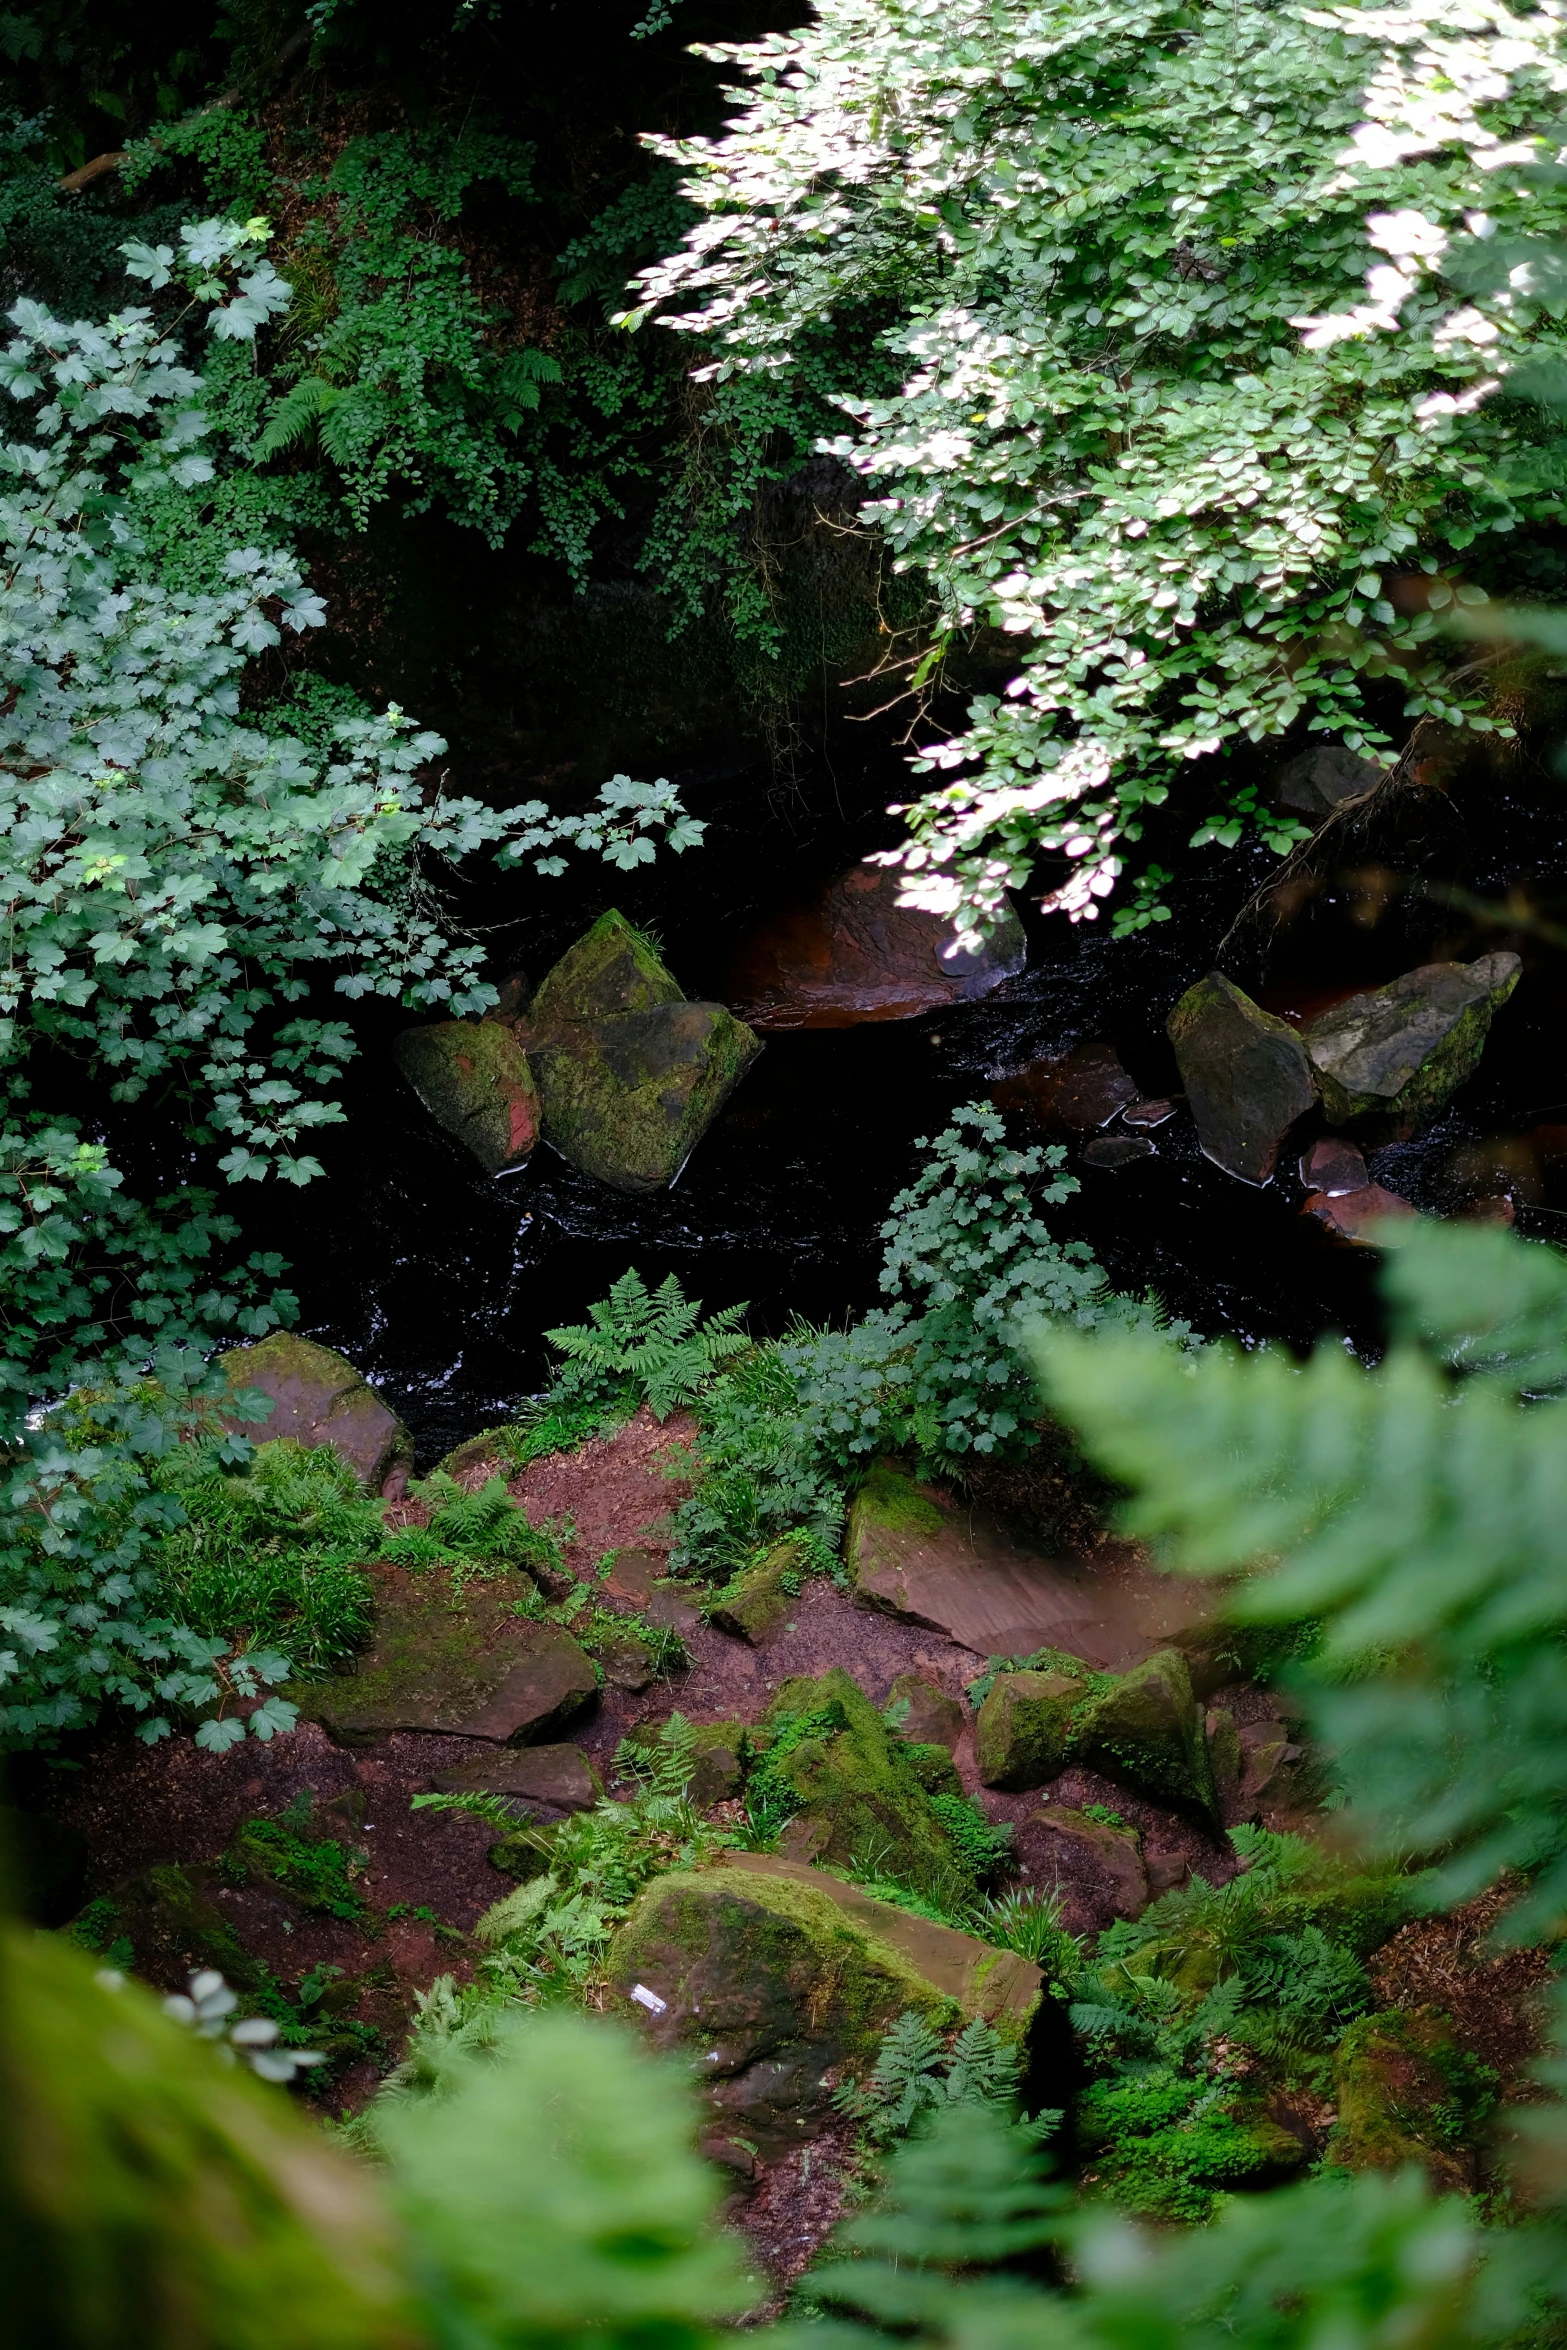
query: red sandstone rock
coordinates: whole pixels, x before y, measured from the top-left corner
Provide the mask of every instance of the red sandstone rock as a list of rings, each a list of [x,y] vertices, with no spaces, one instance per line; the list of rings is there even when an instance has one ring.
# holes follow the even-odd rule
[[[1032,1116],[1043,1129],[1058,1132],[1085,1132],[1106,1126],[1127,1105],[1137,1101],[1138,1088],[1121,1063],[1113,1046],[1101,1040],[1080,1045],[1063,1058],[1039,1061],[1005,1079],[993,1089],[992,1098],[1000,1108],[1021,1110]]]
[[[1374,1183],[1368,1183],[1361,1189],[1340,1194],[1317,1193],[1308,1198],[1302,1212],[1315,1218],[1337,1239],[1354,1246],[1375,1246],[1379,1226],[1389,1220],[1411,1217],[1418,1213],[1410,1202]]]
[[[330,1443],[370,1491],[400,1499],[413,1465],[413,1441],[397,1416],[344,1356],[290,1332],[276,1331],[256,1343],[227,1351],[218,1361],[235,1395],[254,1390],[271,1397],[274,1410],[263,1422],[242,1422],[226,1417],[225,1426],[240,1426],[257,1443],[289,1438],[311,1448]]]
[[[981,998],[1025,966],[1026,948],[1021,926],[1011,913],[977,954],[957,950],[947,919],[896,903],[904,878],[898,869],[860,865],[839,876],[807,904],[785,909],[764,924],[735,955],[722,990],[723,999],[751,1028],[764,1031],[841,1027],[910,1017],[944,1005]]]
[[[1364,1189],[1370,1180],[1362,1153],[1354,1144],[1338,1136],[1323,1136],[1311,1145],[1299,1162],[1300,1179],[1309,1192],[1336,1196]]]

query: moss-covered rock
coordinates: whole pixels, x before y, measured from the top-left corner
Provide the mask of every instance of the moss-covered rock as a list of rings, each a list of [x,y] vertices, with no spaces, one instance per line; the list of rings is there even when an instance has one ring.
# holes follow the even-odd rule
[[[968,1872],[955,1843],[937,1813],[906,1745],[891,1732],[878,1710],[842,1667],[817,1678],[794,1678],[783,1683],[754,1737],[761,1755],[753,1777],[753,1794],[793,1809],[799,1850],[830,1865],[887,1877],[912,1889],[950,1900],[967,1889]]]
[[[403,1031],[391,1048],[397,1066],[429,1113],[473,1154],[485,1171],[495,1175],[527,1164],[539,1137],[540,1095],[527,1059],[511,1028],[496,1020],[444,1022]]]
[[[940,2028],[980,2015],[1016,2044],[1026,2040],[1040,2004],[1039,1971],[1017,1956],[892,1907],[823,1872],[773,1856],[735,1852],[712,1871],[667,1874],[646,1888],[615,1938],[606,1970],[614,1991],[627,2003],[639,1985],[664,2004],[656,2013],[639,2002],[628,2007],[656,2045],[688,2055],[717,2113],[772,2157],[811,2134],[829,2103],[834,2067],[871,2062],[881,2035],[898,2014],[912,2009]]]
[[[783,1627],[798,1599],[801,1583],[801,1570],[797,1545],[788,1538],[771,1546],[765,1556],[739,1574],[716,1597],[708,1617],[717,1628],[757,1646]]]
[[[976,1759],[983,1783],[1008,1790],[1032,1789],[1046,1783],[1063,1769],[1071,1746],[1074,1715],[1087,1693],[1087,1681],[1064,1671],[1020,1671],[998,1674],[980,1707],[975,1730]]]
[[[895,1676],[888,1693],[888,1717],[900,1736],[912,1743],[942,1745],[951,1753],[963,1732],[965,1717],[961,1703],[921,1673],[910,1671]]]
[[[910,1767],[927,1793],[961,1797],[963,1793],[962,1782],[948,1746],[938,1742],[917,1742],[905,1740],[905,1747]]]
[[[518,1616],[512,1579],[469,1580],[458,1598],[441,1570],[418,1578],[383,1567],[376,1572],[377,1608],[374,1643],[353,1675],[323,1683],[295,1685],[289,1694],[336,1739],[349,1744],[397,1730],[444,1732],[505,1742],[545,1742],[595,1697],[599,1683],[591,1658],[560,1626]]]
[[[290,2111],[287,2099],[219,2060],[216,2050],[169,2020],[134,1983],[113,1990],[94,1978],[95,1962],[47,1937],[9,1932],[0,1951],[0,2097],[9,2216],[27,2255],[6,2274],[7,2330],[16,2342],[155,2350],[222,2344],[224,2350],[402,2350],[418,2333],[391,2229],[365,2175]]]
[[[272,1399],[273,1410],[263,1422],[225,1421],[260,1440],[294,1439],[308,1449],[331,1443],[370,1492],[402,1491],[413,1466],[413,1441],[398,1417],[344,1356],[292,1333],[277,1330],[256,1343],[226,1351],[217,1362],[235,1395],[256,1390]]]
[[[708,1723],[688,1725],[695,1757],[695,1770],[688,1789],[692,1800],[700,1809],[739,1796],[750,1750],[749,1733],[745,1724],[736,1718]],[[638,1724],[626,1735],[629,1746],[649,1749],[657,1745],[668,1718]]]
[[[1192,1690],[1186,1658],[1179,1650],[1167,1648],[1116,1679],[1112,1687],[1083,1704],[1075,1715],[1071,1746],[1074,1755],[1126,1781],[1149,1797],[1196,1810],[1217,1821],[1218,1806],[1201,1713]]]
[[[640,1192],[664,1188],[674,1180],[702,1134],[761,1048],[758,1039],[721,1004],[686,1001],[649,942],[613,910],[600,919],[543,981],[527,1019],[530,1059],[539,1083],[545,1139],[574,1165],[621,1190]]]
[[[1477,2185],[1478,2142],[1496,2101],[1497,2074],[1459,2049],[1448,2019],[1430,2008],[1413,2011],[1393,2010],[1361,2019],[1349,2027],[1335,2054],[1334,2077],[1338,2120],[1328,2146],[1328,2159],[1349,2168],[1395,2170],[1412,2163],[1422,2166],[1441,2190],[1469,2192]]]
[[[1313,1066],[1327,1114],[1336,1122],[1372,1121],[1385,1132],[1406,1132],[1433,1115],[1478,1066],[1492,1019],[1517,986],[1522,964],[1516,954],[1502,950],[1465,965],[1449,962],[1423,966],[1333,1007],[1304,1029],[1302,1040]]]
[[[1317,1100],[1316,1078],[1299,1034],[1285,1021],[1263,1010],[1224,975],[1216,972],[1194,983],[1175,1005],[1166,1022],[1204,1155],[1229,1173],[1257,1186],[1271,1179],[1284,1135]]]

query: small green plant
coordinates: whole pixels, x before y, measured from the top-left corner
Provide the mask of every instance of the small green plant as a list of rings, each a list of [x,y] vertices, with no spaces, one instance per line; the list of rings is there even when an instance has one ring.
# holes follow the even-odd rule
[[[368,1862],[368,1853],[347,1848],[317,1824],[313,1795],[304,1789],[276,1819],[247,1819],[236,1832],[219,1864],[224,1874],[237,1883],[254,1876],[270,1882],[308,1909],[363,1926],[371,1920],[371,1907],[358,1882]]]
[[[950,1835],[962,1865],[977,1886],[982,1886],[1006,1866],[1012,1850],[1013,1832],[1010,1823],[992,1823],[976,1800],[965,1795],[939,1792],[930,1796],[931,1808]]]
[[[411,1489],[415,1499],[427,1504],[431,1513],[427,1526],[403,1528],[384,1539],[383,1556],[415,1574],[436,1567],[447,1569],[457,1596],[471,1578],[492,1579],[514,1570],[541,1570],[552,1575],[564,1574],[561,1527],[533,1527],[524,1509],[509,1494],[504,1476],[497,1474],[472,1494],[440,1470]]]
[[[1083,1941],[1062,1925],[1063,1897],[1057,1886],[1046,1891],[1011,1888],[986,1899],[974,1916],[974,1930],[995,1945],[1013,1950],[1039,1966],[1051,1994],[1060,1999],[1074,1996],[1080,1984],[1084,1962]]]
[[[906,2134],[925,2117],[952,2106],[980,2106],[1014,2112],[1023,2069],[1019,2052],[982,2019],[972,2019],[955,2035],[943,2034],[912,2009],[899,2016],[883,2036],[870,2072],[861,2082],[844,2083],[834,2094],[834,2106],[858,2123],[867,2142],[877,2147]],[[1051,2113],[1032,2125],[1041,2136],[1061,2121],[1060,2113]]]
[[[843,1573],[837,1557],[845,1505],[842,1473],[824,1460],[803,1415],[798,1386],[777,1345],[770,1342],[749,1348],[713,1381],[696,1402],[698,1431],[688,1457],[698,1484],[676,1513],[675,1570],[719,1578],[742,1568],[777,1537],[788,1532],[806,1537],[825,1572]]]
[[[568,1404],[604,1405],[627,1399],[646,1402],[659,1420],[694,1400],[726,1361],[745,1350],[750,1342],[736,1326],[745,1311],[744,1305],[726,1308],[703,1321],[701,1301],[688,1301],[675,1274],[652,1292],[633,1268],[612,1285],[609,1297],[590,1308],[588,1324],[549,1329],[544,1335],[568,1360],[552,1392]]]

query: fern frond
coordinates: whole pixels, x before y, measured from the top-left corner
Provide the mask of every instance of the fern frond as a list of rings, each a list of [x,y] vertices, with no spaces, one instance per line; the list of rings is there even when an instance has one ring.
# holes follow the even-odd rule
[[[317,375],[303,377],[278,401],[251,452],[251,462],[258,464],[307,440],[326,415],[344,397],[342,388],[331,384]]]

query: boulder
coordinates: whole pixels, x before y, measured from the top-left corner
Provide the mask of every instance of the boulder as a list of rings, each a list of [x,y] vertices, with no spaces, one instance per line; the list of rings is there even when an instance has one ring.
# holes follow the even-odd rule
[[[913,2010],[941,2029],[981,2016],[1013,2044],[1025,2044],[1042,1998],[1038,1970],[1013,1952],[997,1952],[972,1937],[882,1903],[823,1871],[775,1856],[734,1851],[710,1870],[666,1873],[645,1889],[614,1938],[607,1960],[608,1985],[656,2048],[681,2055],[702,2082],[717,2122],[739,2132],[770,2160],[821,2131],[838,2067],[868,2070],[884,2032],[900,2013]],[[640,1988],[662,2004],[655,2010],[631,1996]]]
[[[899,1462],[884,1457],[874,1462],[851,1508],[845,1554],[858,1600],[937,1630],[981,1657],[1029,1657],[1042,1648],[1060,1649],[1097,1667],[1122,1670],[1202,1622],[1208,1599],[1198,1584],[1158,1574],[1131,1546],[1106,1545],[1087,1559],[1050,1559],[1017,1538],[1003,1520],[936,1483],[918,1480]]]
[[[291,1439],[311,1448],[330,1443],[369,1491],[400,1498],[413,1466],[413,1442],[402,1422],[348,1360],[334,1351],[289,1332],[276,1331],[256,1343],[229,1350],[217,1359],[232,1391],[258,1390],[273,1399],[273,1410],[263,1423],[245,1423],[230,1415],[223,1424],[268,1440]]]
[[[1202,1718],[1193,1690],[1187,1659],[1179,1650],[1170,1647],[1120,1677],[1110,1688],[1086,1701],[1074,1719],[1072,1755],[1122,1780],[1154,1800],[1193,1809],[1216,1821],[1219,1813]]]
[[[1254,1185],[1266,1184],[1275,1170],[1279,1149],[1290,1128],[1317,1100],[1316,1084],[1302,1039],[1286,1022],[1266,1012],[1221,973],[1213,973],[1186,990],[1165,1023],[1178,1061],[1204,1155],[1226,1171]]]
[[[1438,963],[1413,969],[1385,986],[1350,997],[1307,1025],[1301,1039],[1316,1075],[1326,1113],[1337,1122],[1370,1121],[1389,1137],[1406,1135],[1432,1116],[1478,1065],[1493,1016],[1516,988],[1522,965],[1516,953],[1496,951],[1468,964]]]
[[[604,1793],[597,1771],[580,1748],[569,1744],[547,1744],[522,1747],[487,1747],[476,1756],[436,1775],[430,1785],[440,1793],[484,1793],[526,1805],[530,1814],[548,1820],[591,1809]]]
[[[787,1538],[771,1546],[765,1556],[737,1576],[719,1593],[709,1612],[709,1620],[720,1630],[758,1646],[783,1627],[797,1603],[802,1582],[798,1546]]]
[[[1352,2170],[1399,2170],[1411,2164],[1422,2166],[1439,2192],[1470,2193],[1478,2183],[1477,2139],[1494,2102],[1495,2075],[1460,2050],[1447,2017],[1428,2009],[1392,2010],[1353,2022],[1335,2050],[1334,2082],[1337,2123],[1328,2142],[1327,2161]]]
[[[539,1136],[541,1100],[526,1056],[508,1024],[494,1020],[448,1022],[405,1030],[394,1042],[391,1053],[399,1069],[429,1113],[472,1153],[487,1173],[498,1174],[527,1164]]]
[[[414,1580],[393,1570],[377,1570],[378,1600],[373,1644],[352,1676],[292,1688],[294,1699],[337,1740],[352,1744],[397,1730],[448,1733],[507,1743],[544,1742],[595,1697],[599,1683],[590,1657],[560,1626],[519,1617],[505,1583],[469,1583],[455,1608],[435,1575]]]
[[[1149,1906],[1150,1890],[1136,1829],[1116,1827],[1064,1806],[1045,1806],[1030,1814],[1015,1830],[1014,1854],[1021,1875],[1041,1891],[1060,1889],[1070,1931],[1099,1931],[1114,1918],[1135,1919]]]
[[[1216,1798],[1221,1810],[1241,1797],[1244,1760],[1238,1728],[1233,1714],[1226,1706],[1207,1710],[1205,1726],[1209,1764],[1214,1783]]]
[[[976,1722],[975,1747],[980,1779],[987,1785],[1012,1790],[1033,1789],[1056,1777],[1065,1765],[1071,1741],[1074,1714],[1088,1693],[1088,1681],[1061,1671],[1023,1671],[999,1673],[982,1703]]]
[[[897,903],[906,876],[898,869],[861,864],[838,876],[810,902],[782,910],[742,945],[732,962],[723,986],[725,1000],[751,1027],[763,1031],[834,1028],[908,1018],[932,1009],[985,996],[1027,964],[1023,927],[1008,909],[990,939],[975,952],[958,948],[948,918]]]
[[[1174,1098],[1157,1097],[1135,1101],[1122,1111],[1122,1121],[1125,1126],[1139,1130],[1156,1128],[1164,1124],[1176,1113],[1177,1102]]]
[[[1377,1184],[1368,1182],[1363,1188],[1341,1194],[1315,1193],[1308,1197],[1301,1212],[1313,1218],[1336,1239],[1352,1246],[1374,1246],[1379,1242],[1382,1226],[1389,1221],[1413,1217],[1417,1212],[1409,1201]]]
[[[660,1552],[628,1547],[611,1554],[611,1565],[598,1590],[601,1601],[612,1608],[635,1611],[656,1629],[672,1630],[684,1637],[701,1628],[702,1618],[694,1587],[665,1574],[666,1561]]]
[[[1346,801],[1364,796],[1382,781],[1385,771],[1338,743],[1324,742],[1311,747],[1283,765],[1272,779],[1272,795],[1281,805],[1320,821]]]
[[[888,1692],[888,1712],[896,1711],[895,1727],[898,1735],[910,1743],[943,1745],[951,1754],[962,1735],[965,1718],[962,1704],[920,1673],[909,1670],[895,1677]]]
[[[526,1035],[540,1091],[544,1138],[575,1166],[620,1190],[636,1193],[668,1188],[702,1135],[761,1048],[757,1038],[720,1003],[687,1002],[647,940],[617,913],[609,912],[547,975],[519,1032]]]
[[[1118,1171],[1156,1155],[1156,1146],[1143,1135],[1096,1135],[1084,1145],[1079,1155],[1081,1165],[1107,1171]]]
[[[992,1099],[1001,1109],[1026,1111],[1044,1130],[1059,1133],[1087,1132],[1107,1126],[1120,1111],[1137,1100],[1139,1089],[1122,1065],[1112,1044],[1090,1041],[1061,1058],[1041,1060],[1002,1080],[993,1090]]]
[[[1335,1196],[1364,1189],[1370,1181],[1364,1157],[1354,1144],[1339,1136],[1323,1136],[1313,1143],[1299,1161],[1300,1180],[1308,1192]]]
[[[891,1732],[879,1711],[842,1667],[818,1677],[785,1680],[753,1738],[760,1760],[754,1774],[794,1811],[792,1850],[835,1866],[884,1875],[918,1891],[947,1892],[969,1873],[903,1741]]]
[[[746,1725],[736,1718],[709,1723],[689,1724],[695,1756],[695,1771],[689,1783],[690,1798],[700,1809],[737,1797],[741,1791],[750,1739]],[[649,1749],[657,1743],[665,1722],[654,1720],[641,1723],[627,1733],[627,1744],[633,1748]]]

